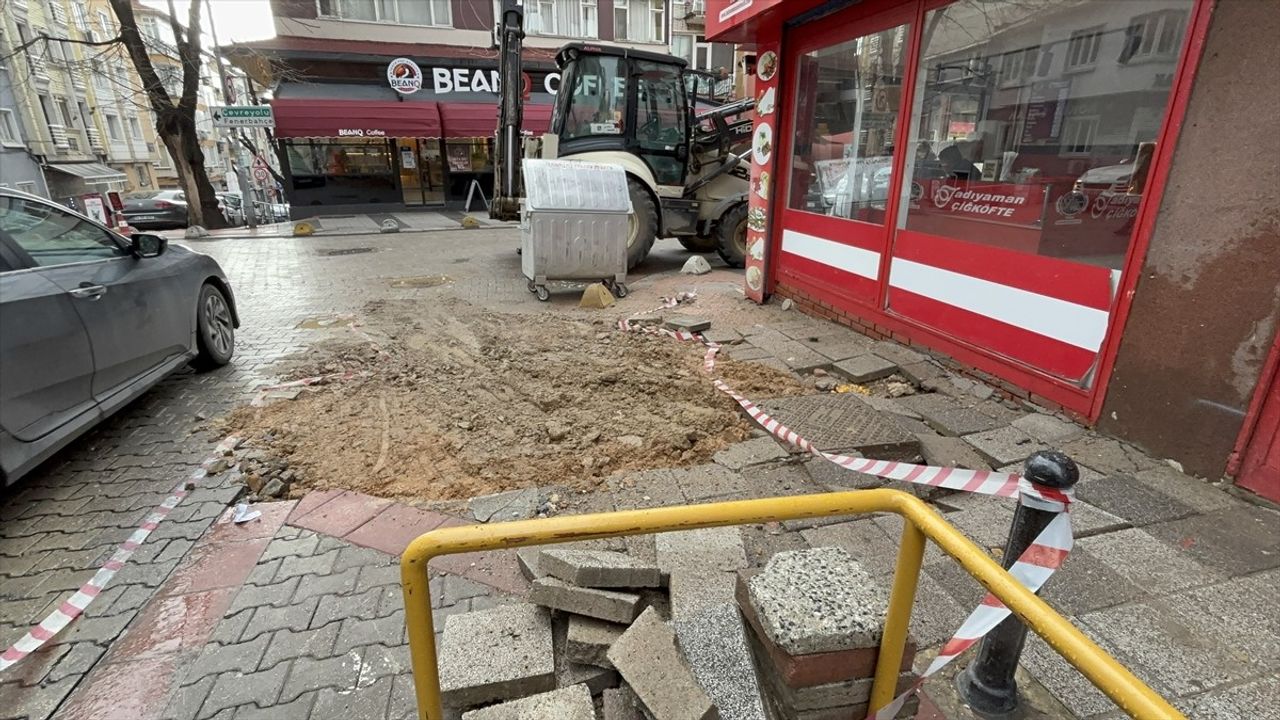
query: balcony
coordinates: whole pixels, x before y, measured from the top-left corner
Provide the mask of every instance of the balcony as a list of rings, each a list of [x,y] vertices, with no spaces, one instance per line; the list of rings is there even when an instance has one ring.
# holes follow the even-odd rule
[[[55,25],[61,28],[66,28],[68,21],[67,11],[60,0],[50,0],[47,6],[50,8],[53,21]]]
[[[87,129],[87,133],[89,144],[92,150],[97,153],[105,153],[106,149],[103,140],[102,135],[96,127],[91,127]]]
[[[685,0],[683,19],[686,25],[691,28],[696,27],[704,27],[706,19],[706,0]]]
[[[29,66],[32,79],[39,85],[47,87],[50,80],[46,62],[43,58],[32,55],[27,55],[27,61]]]
[[[58,124],[49,124],[48,128],[55,147],[63,149],[70,148],[68,130],[65,126]]]
[[[67,69],[70,77],[71,83],[75,89],[81,91],[81,92],[86,91],[87,87],[85,76],[83,71],[78,68],[72,67]]]

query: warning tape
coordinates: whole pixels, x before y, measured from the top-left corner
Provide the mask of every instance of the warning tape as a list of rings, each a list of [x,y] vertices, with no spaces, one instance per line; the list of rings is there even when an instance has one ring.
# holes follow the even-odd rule
[[[847,469],[887,479],[999,497],[1018,497],[1021,504],[1059,513],[1033,541],[1007,572],[1032,592],[1037,592],[1065,560],[1073,545],[1069,511],[1073,493],[1030,482],[1019,474],[926,465],[855,457],[822,451],[805,438],[735,391],[721,379],[712,379],[715,388],[733,398],[755,422],[777,439]],[[938,655],[911,687],[869,718],[890,720],[927,679],[975,644],[1012,613],[996,596],[988,594],[949,641],[943,645]],[[619,330],[664,335],[682,341],[698,341],[706,346],[703,360],[704,372],[713,373],[720,345],[706,340],[701,334],[658,327],[633,325],[634,317],[618,321]]]
[[[80,616],[163,520],[189,493],[194,483],[206,477],[211,466],[240,444],[240,438],[232,436],[224,439],[217,446],[213,455],[204,460],[201,465],[146,517],[141,524],[84,585],[10,647],[0,654],[0,671],[4,671],[42,646]]]

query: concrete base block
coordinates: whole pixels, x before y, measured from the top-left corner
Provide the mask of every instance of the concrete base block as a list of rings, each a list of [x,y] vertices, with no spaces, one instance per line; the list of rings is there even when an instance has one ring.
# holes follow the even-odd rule
[[[520,699],[465,713],[461,720],[526,720],[530,718],[555,718],[559,720],[595,720],[595,712],[591,694],[585,685],[576,685]]]
[[[446,622],[439,654],[440,685],[444,704],[454,708],[463,708],[555,689],[555,670],[552,629],[550,614],[544,608],[522,603],[449,616]]]
[[[562,549],[543,550],[538,566],[548,574],[566,582],[589,588],[636,588],[659,587],[660,575],[657,566],[631,557],[623,553],[604,551]]]
[[[706,692],[698,681],[677,645],[675,632],[670,625],[660,619],[655,611],[650,609],[645,611],[611,647],[607,656],[640,700],[645,711],[655,720],[718,720],[719,714]]]
[[[612,622],[626,624],[635,619],[642,608],[642,600],[639,594],[599,589],[578,587],[548,576],[534,580],[528,599],[538,605]]]
[[[613,668],[607,658],[608,650],[627,628],[623,625],[610,623],[591,618],[571,614],[568,619],[567,641],[565,651],[567,657],[571,662],[593,665],[605,668]]]

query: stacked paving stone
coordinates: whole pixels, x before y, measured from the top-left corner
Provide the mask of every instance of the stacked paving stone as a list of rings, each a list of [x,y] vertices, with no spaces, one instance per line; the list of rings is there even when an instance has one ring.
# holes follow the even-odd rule
[[[741,571],[736,591],[738,606],[747,621],[747,637],[767,716],[772,720],[843,720],[866,717],[888,600],[886,592],[844,549],[826,547],[777,553],[763,569]],[[905,690],[917,677],[910,671],[915,653],[915,642],[908,642],[899,677],[898,692]],[[913,697],[896,716],[902,718],[914,717],[919,702]]]
[[[617,551],[555,548],[520,555],[532,583],[528,602],[447,617],[440,652],[440,678],[444,704],[453,712],[462,711],[461,720],[513,720],[536,717],[594,720],[598,707],[606,720],[714,720],[720,718],[718,709],[695,674],[680,645],[664,586],[665,579],[658,566]]]

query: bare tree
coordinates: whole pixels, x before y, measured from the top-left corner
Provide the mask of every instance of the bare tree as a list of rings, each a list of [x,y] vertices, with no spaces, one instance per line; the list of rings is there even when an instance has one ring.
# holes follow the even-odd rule
[[[177,21],[173,0],[168,0],[169,10],[168,16],[182,70],[181,94],[176,100],[171,97],[152,62],[146,40],[140,32],[133,8],[133,0],[109,0],[120,26],[120,39],[128,53],[142,82],[143,88],[155,117],[158,136],[168,150],[188,197],[196,201],[189,203],[189,220],[193,224],[211,228],[226,227],[226,221],[218,207],[218,200],[205,168],[205,161],[196,127],[195,116],[201,73],[201,34],[202,0],[191,0],[186,27]]]

